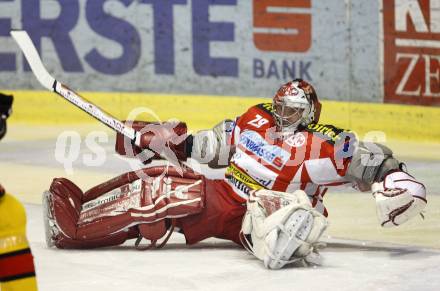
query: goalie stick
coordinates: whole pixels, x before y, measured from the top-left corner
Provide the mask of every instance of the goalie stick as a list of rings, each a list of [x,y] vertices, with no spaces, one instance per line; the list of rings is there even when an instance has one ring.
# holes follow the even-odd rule
[[[12,30],[11,35],[18,44],[30,66],[33,73],[40,83],[47,89],[58,94],[71,103],[84,111],[109,127],[129,138],[135,145],[140,146],[140,140],[141,134],[132,128],[125,125],[125,124],[82,97],[74,91],[58,81],[52,76],[48,72],[44,66],[40,57],[31,39],[26,31],[22,30]]]

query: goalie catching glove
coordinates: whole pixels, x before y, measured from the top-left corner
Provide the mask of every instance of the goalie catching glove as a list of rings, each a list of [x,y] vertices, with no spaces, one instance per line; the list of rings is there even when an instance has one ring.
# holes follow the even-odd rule
[[[418,214],[421,214],[427,203],[425,186],[403,171],[395,171],[385,176],[384,180],[379,183],[373,183],[372,188],[374,197],[376,201],[377,211],[377,216],[382,227],[392,227],[397,226],[407,221]]]
[[[243,220],[241,235],[243,245],[254,255],[259,259],[263,261],[265,267],[271,269],[280,269],[285,265],[303,259],[307,261],[313,255],[316,243],[328,225],[325,217],[312,208],[312,206],[305,192],[299,189],[293,193],[288,193],[265,190],[260,190],[251,193],[247,205],[247,211]]]

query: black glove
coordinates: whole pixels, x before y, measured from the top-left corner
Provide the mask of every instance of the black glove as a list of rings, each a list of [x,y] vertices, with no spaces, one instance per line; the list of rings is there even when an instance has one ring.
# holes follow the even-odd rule
[[[7,129],[6,120],[10,115],[12,112],[13,95],[7,95],[0,93],[0,140],[3,138],[6,133]]]

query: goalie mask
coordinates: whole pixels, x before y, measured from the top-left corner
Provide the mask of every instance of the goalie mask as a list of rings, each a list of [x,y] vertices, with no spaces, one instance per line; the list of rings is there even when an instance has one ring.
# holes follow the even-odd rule
[[[12,111],[12,107],[13,97],[12,95],[7,95],[0,93],[0,139],[2,139],[6,133],[7,129],[6,120],[8,118]]]
[[[273,99],[272,105],[274,118],[277,126],[277,130],[283,134],[287,134],[294,133],[300,126],[304,127],[313,122],[318,122],[320,114],[321,105],[314,89],[309,83],[300,79],[296,79],[287,83],[280,87]]]

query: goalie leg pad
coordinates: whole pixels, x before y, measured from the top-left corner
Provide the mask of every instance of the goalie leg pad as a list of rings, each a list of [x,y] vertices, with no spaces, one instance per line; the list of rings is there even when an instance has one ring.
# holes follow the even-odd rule
[[[65,179],[55,179],[45,197],[47,234],[49,245],[53,243],[58,247],[77,247],[83,240],[84,246],[95,245],[97,241],[98,247],[105,243],[105,237],[109,240],[110,244],[120,244],[122,239],[133,238],[133,229],[149,240],[155,241],[163,236],[166,232],[165,219],[171,219],[196,214],[204,208],[205,182],[203,177],[185,169],[181,177],[174,168],[156,167],[143,170],[142,173],[147,175],[141,179],[132,172],[123,175],[95,187],[85,195],[71,182]]]
[[[313,225],[313,215],[309,212],[303,209],[291,209],[293,210],[284,223],[278,227],[270,231],[266,238],[266,242],[268,255],[264,259],[264,265],[271,269],[278,269],[288,263],[295,252],[303,243],[307,238],[307,236],[310,232]]]
[[[251,237],[253,243],[243,242],[246,247],[258,258],[264,262],[265,267],[272,269],[280,269],[285,265],[308,256],[313,250],[313,246],[318,240],[327,226],[326,218],[312,208],[306,194],[302,191],[297,191],[291,194],[266,190],[261,190],[251,194],[248,204],[248,210],[243,221],[242,233]]]
[[[127,239],[135,236],[132,228],[128,231],[122,231],[90,239],[86,237],[79,237],[78,234],[79,227],[78,222],[81,212],[81,199],[82,191],[69,180],[62,178],[54,179],[49,191],[46,191],[43,195],[43,218],[45,227],[46,241],[48,247],[55,246],[59,248],[91,248],[115,245],[122,243]]]

